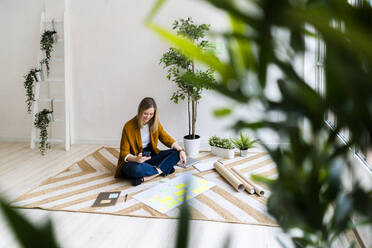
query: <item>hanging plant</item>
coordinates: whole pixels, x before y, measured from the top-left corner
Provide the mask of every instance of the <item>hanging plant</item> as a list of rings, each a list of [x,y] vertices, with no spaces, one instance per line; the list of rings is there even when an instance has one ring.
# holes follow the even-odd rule
[[[40,69],[32,68],[25,77],[24,86],[26,90],[26,95],[27,111],[28,113],[32,113],[31,112],[32,103],[35,101],[33,87],[34,89],[34,82],[38,82],[39,81],[37,75],[36,75],[39,71],[40,73]]]
[[[39,112],[35,115],[35,119],[34,124],[36,128],[40,129],[40,140],[39,149],[42,155],[46,154],[45,153],[46,148],[50,149],[50,143],[47,142],[48,137],[48,133],[47,129],[51,120],[50,119],[50,114],[54,111],[51,111],[47,109],[43,109],[43,110]]]
[[[51,57],[51,52],[53,51],[54,37],[55,33],[56,35],[56,31],[54,31],[46,30],[42,35],[40,43],[41,47],[41,50],[45,52],[45,59],[42,60],[41,63],[46,65],[47,71],[47,75],[49,75],[50,68],[49,64]]]
[[[45,77],[45,70],[43,66],[45,64],[46,71],[48,76],[49,76],[50,67],[49,65],[49,61],[45,58],[41,60],[40,63],[42,72],[44,77]]]

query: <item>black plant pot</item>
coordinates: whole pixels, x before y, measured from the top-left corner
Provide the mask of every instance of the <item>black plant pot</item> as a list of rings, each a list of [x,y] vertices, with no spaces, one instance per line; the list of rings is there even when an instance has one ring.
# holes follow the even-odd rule
[[[183,139],[193,140],[192,135],[187,135],[183,137],[185,138]],[[199,135],[195,135],[195,140],[198,139],[200,139],[200,136]]]

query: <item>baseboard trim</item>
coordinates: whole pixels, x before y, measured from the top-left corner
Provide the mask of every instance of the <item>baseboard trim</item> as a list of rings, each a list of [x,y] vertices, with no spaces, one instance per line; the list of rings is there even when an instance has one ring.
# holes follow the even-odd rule
[[[103,145],[107,145],[120,147],[120,139],[95,139],[89,140],[91,139],[72,139],[71,145],[72,144],[89,144],[96,145],[94,144]],[[29,137],[23,138],[25,137],[0,137],[0,142],[30,142],[30,138]],[[200,147],[203,150],[209,150],[210,148],[209,143],[207,142],[201,142]],[[184,140],[177,140],[176,142],[182,146],[184,146],[183,141]],[[269,143],[265,145],[277,145],[277,143]],[[289,145],[285,143],[284,143],[280,143],[280,145]],[[161,142],[159,142],[159,145],[161,145]]]
[[[26,143],[30,142],[30,138],[26,138],[10,137],[0,137],[0,142],[22,142]]]
[[[95,140],[77,139],[72,139],[72,144],[79,144],[100,145],[105,145],[119,147],[120,145],[120,140],[113,140],[99,139]]]

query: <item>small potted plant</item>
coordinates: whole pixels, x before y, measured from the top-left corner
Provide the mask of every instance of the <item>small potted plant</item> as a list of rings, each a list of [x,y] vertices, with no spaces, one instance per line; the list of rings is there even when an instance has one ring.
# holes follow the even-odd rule
[[[231,138],[232,143],[239,149],[240,149],[240,156],[245,157],[246,157],[248,153],[248,149],[254,147],[254,144],[258,141],[256,140],[251,140],[251,139],[248,133],[244,135],[241,132],[240,134],[240,138]]]
[[[231,141],[230,139],[224,138],[220,138],[216,136],[212,136],[209,140],[209,143],[211,147],[211,150],[212,154],[213,154],[220,157],[229,158],[234,158],[234,145]]]

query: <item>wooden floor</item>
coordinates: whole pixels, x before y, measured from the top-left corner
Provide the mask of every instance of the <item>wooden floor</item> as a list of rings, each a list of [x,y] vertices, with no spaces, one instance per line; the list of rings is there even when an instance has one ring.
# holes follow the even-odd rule
[[[77,247],[139,247],[174,247],[176,228],[176,220],[142,218],[96,214],[76,213],[27,209],[21,209],[22,213],[36,223],[41,223],[47,218],[51,218],[54,225],[56,235],[61,246],[70,248]],[[70,152],[65,152],[61,146],[55,146],[42,157],[37,149],[33,150],[29,149],[29,144],[12,142],[0,142],[0,194],[9,201],[13,200],[27,191],[35,187],[47,178],[56,174],[67,167],[102,146],[99,145],[73,145]],[[278,236],[285,244],[290,244],[288,237],[281,232],[280,228],[251,225],[220,223],[205,221],[192,221],[191,239],[189,247],[197,248],[222,247],[227,236],[231,235],[230,247],[253,247],[258,248],[263,247],[271,248],[280,247],[277,241]],[[2,216],[0,214],[0,247],[18,247],[15,240]],[[340,240],[334,247],[348,247]]]

